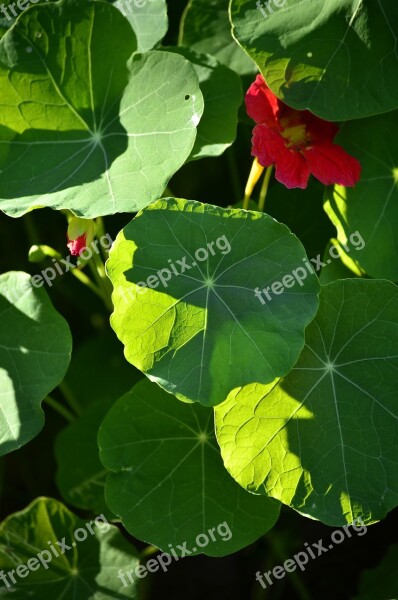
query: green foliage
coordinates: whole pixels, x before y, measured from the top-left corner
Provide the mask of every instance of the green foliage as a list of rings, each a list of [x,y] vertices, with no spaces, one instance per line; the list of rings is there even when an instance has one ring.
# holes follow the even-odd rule
[[[44,290],[32,287],[29,275],[21,272],[11,272],[0,276],[0,382],[1,396],[0,419],[0,455],[6,454],[26,444],[40,432],[44,423],[44,414],[41,408],[41,402],[62,380],[69,364],[72,346],[70,331],[66,321],[56,312]]]
[[[308,108],[317,115],[332,121],[355,119],[389,111],[398,108],[398,58],[396,52],[396,45],[398,34],[398,6],[395,0],[385,0],[381,2],[369,0],[313,0],[306,2],[295,0],[262,3],[264,15],[260,11],[253,0],[231,0],[231,15],[234,36],[258,66],[272,90],[289,105],[302,110]]]
[[[102,461],[107,469],[114,472],[107,481],[106,499],[111,510],[120,517],[127,531],[169,553],[169,544],[179,553],[178,544],[186,543],[192,554],[202,552],[210,556],[223,556],[239,549],[254,541],[274,525],[279,515],[279,504],[269,499],[247,493],[232,480],[224,468],[214,434],[212,412],[198,405],[186,405],[175,400],[157,386],[146,380],[137,384],[132,391],[121,398],[109,412],[100,428],[99,439]],[[213,532],[216,539],[201,548],[195,541],[198,535],[207,533],[210,528],[226,523],[220,533]]]
[[[0,525],[0,567],[6,571],[7,580],[13,589],[12,597],[18,600],[24,600],[28,597],[34,600],[60,600],[64,598],[73,598],[77,600],[105,600],[117,598],[138,598],[135,586],[131,585],[126,589],[115,575],[115,569],[133,567],[138,565],[137,553],[132,545],[123,538],[118,529],[101,517],[96,521],[86,522],[76,516],[58,501],[48,498],[39,498],[25,509],[10,516]],[[9,573],[13,570],[17,585],[13,586]],[[24,569],[15,570],[21,565],[25,565]]]
[[[264,214],[237,209],[223,209],[193,201],[179,200],[170,198],[153,204],[139,214],[119,235],[113,247],[107,270],[114,287],[112,326],[125,346],[127,359],[165,389],[183,400],[196,401],[208,406],[220,404],[234,388],[256,381],[265,384],[289,372],[295,363],[304,344],[304,328],[315,315],[318,305],[319,284],[315,275],[309,273],[302,283],[289,289],[281,296],[275,295],[265,308],[254,292],[254,288],[278,280],[302,264],[306,257],[303,247],[287,228]]]
[[[320,308],[316,318],[306,330],[306,345],[297,364],[287,377],[269,386],[250,385],[236,390],[216,411],[217,435],[226,467],[241,485],[253,492],[269,494],[303,514],[332,525],[343,525],[361,517],[365,524],[377,521],[398,504],[398,464],[396,456],[398,408],[396,390],[396,374],[398,366],[398,294],[396,286],[387,281],[338,280],[322,288]]]
[[[190,154],[196,137],[196,128],[203,110],[202,97],[193,67],[181,56],[154,52],[132,56],[136,48],[136,40],[130,25],[117,9],[102,2],[89,2],[83,8],[80,0],[62,0],[62,2],[39,5],[22,14],[14,26],[0,41],[0,129],[3,139],[0,151],[2,174],[0,186],[0,208],[12,216],[20,216],[32,208],[42,206],[69,209],[79,216],[91,217],[125,211],[134,212],[157,198],[165,188],[170,178]],[[29,163],[30,169],[21,171],[22,163]],[[106,35],[110,26],[113,36]],[[133,199],[129,192],[135,190]],[[128,67],[125,62],[131,57]]]

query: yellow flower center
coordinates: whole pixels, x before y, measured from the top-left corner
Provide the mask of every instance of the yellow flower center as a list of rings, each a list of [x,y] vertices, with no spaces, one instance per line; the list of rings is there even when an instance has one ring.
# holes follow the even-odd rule
[[[293,148],[298,150],[306,146],[310,143],[310,139],[307,130],[306,125],[301,123],[296,124],[298,120],[295,114],[294,114],[289,117],[281,119],[280,123],[283,129],[281,135],[286,139],[288,148]]]

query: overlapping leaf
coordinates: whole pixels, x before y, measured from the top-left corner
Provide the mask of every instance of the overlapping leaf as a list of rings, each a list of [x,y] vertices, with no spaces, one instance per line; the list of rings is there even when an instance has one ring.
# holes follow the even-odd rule
[[[296,366],[288,376],[275,385],[266,386],[252,385],[234,391],[225,403],[216,409],[217,435],[225,465],[240,484],[249,490],[269,494],[302,513],[331,525],[343,525],[361,517],[366,524],[377,521],[398,504],[398,404],[396,388],[398,365],[398,292],[396,286],[388,282],[346,279],[322,287],[320,310],[315,320],[306,330],[306,346]]]
[[[55,451],[58,467],[56,481],[63,498],[70,504],[79,508],[93,511],[97,514],[102,513],[109,514],[104,496],[105,484],[108,472],[103,466],[99,458],[99,453],[97,443],[97,437],[99,426],[112,404],[112,399],[106,401],[98,402],[94,405],[82,416],[62,431],[57,438],[56,442]]]
[[[73,514],[60,502],[47,498],[41,498],[36,500],[25,509],[10,516],[0,525],[0,569],[4,570],[12,597],[16,600],[63,600],[71,598],[75,600],[108,600],[129,598],[138,599],[136,582],[132,583],[128,579],[128,587],[124,587],[117,575],[118,569],[131,570],[138,566],[139,561],[136,550],[121,534],[117,528],[107,523],[101,516],[95,520],[85,522]],[[8,573],[12,570],[17,584],[13,585]],[[7,586],[2,583],[4,591]],[[43,559],[38,558],[39,553]]]
[[[304,327],[314,318],[318,305],[319,284],[316,276],[301,267],[306,258],[302,244],[286,227],[263,213],[221,208],[196,202],[170,198],[158,201],[140,213],[119,235],[113,247],[107,267],[115,289],[113,297],[115,308],[111,323],[119,338],[124,344],[127,359],[165,389],[183,400],[197,401],[210,407],[224,401],[230,391],[239,386],[254,382],[267,383],[289,372],[296,361],[304,344]],[[255,289],[269,286],[299,267],[304,274],[301,283],[293,282],[285,292],[263,300],[256,296]],[[145,282],[153,287],[142,288]]]
[[[205,104],[203,116],[198,126],[195,144],[190,157],[191,160],[209,156],[219,156],[235,141],[238,119],[238,110],[243,100],[241,82],[239,76],[230,69],[220,63],[212,56],[198,53],[183,47],[167,47],[166,50],[178,53],[188,59],[194,67],[198,77]]]
[[[128,2],[125,0],[117,0],[112,3],[118,8],[131,24],[137,38],[138,51],[145,52],[154,48],[159,41],[163,38],[167,31],[168,26],[167,7],[166,0],[147,0],[143,2]]]
[[[136,385],[131,392],[122,397],[111,409],[100,428],[99,439],[102,460],[106,468],[114,472],[107,481],[106,500],[111,510],[121,518],[124,525],[131,534],[169,552],[172,546],[179,555],[178,545],[186,542],[186,547],[192,554],[203,553],[210,556],[222,556],[232,553],[257,539],[274,525],[279,515],[279,503],[264,497],[247,493],[238,486],[224,469],[214,435],[213,412],[198,405],[180,403],[154,384],[145,379]],[[207,535],[209,544],[198,547],[206,541],[201,535]],[[213,540],[208,533],[213,528]]]
[[[125,359],[123,353],[123,347],[110,329],[101,335],[96,335],[74,349],[70,365],[64,381],[76,399],[82,413],[86,411],[100,402],[105,402],[111,399],[116,400],[130,389],[137,381],[143,377],[141,372],[133,368]]]
[[[362,178],[355,187],[345,189],[339,186],[327,189],[326,194],[325,210],[338,230],[338,239],[343,245],[352,233],[358,230],[365,242],[364,248],[355,254],[355,259],[363,270],[371,276],[398,281],[398,262],[395,258],[398,254],[398,139],[394,133],[398,117],[398,110],[394,112],[360,121],[355,121],[345,124],[337,139],[345,148],[360,160],[362,167]]]
[[[281,0],[257,3],[252,0],[231,0],[231,14],[234,36],[257,64],[271,89],[289,105],[299,109],[308,109],[327,120],[345,120],[363,117],[393,110],[398,107],[398,5],[395,0]]]
[[[0,412],[0,455],[8,453],[21,447],[38,434],[44,423],[44,414],[40,406],[42,401],[62,380],[69,364],[71,351],[71,336],[67,323],[54,309],[45,291],[33,288],[28,274],[17,272],[0,275],[0,391],[1,395]]]
[[[228,13],[229,0],[189,0],[181,23],[180,38],[180,44],[202,53],[208,53],[213,55],[221,62],[241,75],[256,73],[256,65],[241,49],[232,36]]]
[[[18,216],[35,207],[67,208],[82,216],[90,217],[124,211],[135,212],[161,195],[169,179],[185,161],[192,149],[203,108],[202,97],[193,67],[180,56],[154,52],[135,56],[125,65],[136,49],[135,37],[128,21],[116,8],[103,2],[82,3],[78,0],[63,0],[62,2],[36,6],[26,11],[0,41],[0,208],[12,216]]]

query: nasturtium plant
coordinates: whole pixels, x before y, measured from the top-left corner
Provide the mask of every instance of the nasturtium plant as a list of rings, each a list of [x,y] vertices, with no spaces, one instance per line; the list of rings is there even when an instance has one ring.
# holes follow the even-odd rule
[[[238,482],[249,491],[271,495],[302,513],[332,525],[343,525],[359,518],[368,524],[377,521],[398,504],[398,461],[396,451],[398,440],[398,406],[396,388],[398,361],[398,292],[395,285],[385,281],[348,279],[335,282],[322,287],[320,310],[306,332],[306,344],[298,362],[288,376],[269,386],[250,385],[233,391],[225,403],[216,409],[217,435],[225,465]]]
[[[398,282],[398,263],[388,258],[398,255],[398,140],[391,132],[398,121],[398,110],[390,113],[363,120],[353,121],[345,125],[338,137],[338,141],[358,157],[362,166],[362,177],[356,187],[351,189],[339,187],[328,188],[325,195],[325,210],[337,229],[339,242],[344,244],[352,233],[359,229],[366,244],[356,257],[359,266],[369,275],[376,278],[384,278]],[[377,252],[373,251],[376,245]]]
[[[102,462],[111,473],[106,483],[106,499],[109,506],[121,519],[125,527],[132,535],[145,540],[167,552],[169,545],[177,547],[180,542],[185,542],[192,555],[202,552],[211,556],[222,556],[235,551],[254,541],[272,527],[278,519],[280,506],[276,501],[246,492],[230,477],[224,468],[215,438],[212,411],[198,405],[186,405],[171,398],[155,384],[145,380],[139,383],[113,406],[100,427],[99,440]],[[197,534],[206,534],[212,527],[225,522],[232,533],[221,536],[215,533],[216,538],[203,547],[194,547]]]
[[[207,156],[217,156],[222,154],[235,140],[238,121],[238,110],[242,102],[242,91],[240,79],[236,73],[220,63],[213,56],[206,54],[200,54],[192,50],[182,47],[167,47],[166,50],[180,54],[189,60],[194,67],[199,80],[201,90],[204,97],[205,110],[198,126],[196,140],[190,156],[190,160],[198,159]]]
[[[398,3],[393,0],[3,0],[0,11],[0,597],[67,600],[227,598],[393,600],[397,591],[389,575],[396,559],[398,516],[398,206]]]
[[[298,0],[273,0],[266,2],[256,2],[252,0],[231,0],[231,16],[234,36],[243,48],[256,63],[273,91],[292,107],[303,110],[308,108],[314,113],[331,121],[355,119],[390,111],[398,108],[398,58],[396,51],[398,32],[398,6],[395,0],[336,0],[313,0],[309,2]]]
[[[137,38],[137,47],[139,52],[146,52],[152,49],[160,42],[167,32],[168,26],[167,5],[165,0],[150,0],[144,3],[140,0],[137,2],[125,0],[115,0],[112,5],[118,8],[131,24]]]
[[[64,598],[73,598],[77,600],[106,600],[116,598],[138,598],[137,589],[138,577],[134,585],[126,589],[114,575],[116,569],[136,567],[139,563],[138,552],[103,515],[96,516],[96,520],[84,521],[68,510],[62,503],[50,498],[39,498],[25,509],[10,516],[0,524],[0,567],[5,578],[6,589],[18,600],[24,600],[29,597],[33,600],[60,600]],[[17,583],[13,585],[11,571]]]
[[[63,380],[69,364],[72,347],[71,335],[68,325],[61,315],[54,309],[46,292],[42,289],[34,289],[31,284],[29,275],[21,272],[11,272],[0,276],[0,384],[1,394],[0,417],[0,456],[16,450],[27,443],[39,433],[44,423],[44,413],[41,407],[42,400]]]
[[[33,208],[42,206],[69,209],[79,216],[90,217],[139,209],[153,201],[161,194],[170,178],[191,153],[203,108],[202,98],[197,77],[192,66],[180,56],[153,52],[135,56],[136,39],[129,23],[115,7],[101,2],[88,2],[83,9],[79,0],[63,0],[43,6],[39,5],[20,16],[15,25],[0,41],[0,128],[4,138],[0,154],[2,175],[0,187],[0,208],[12,216],[19,216]],[[30,165],[29,170],[20,169],[27,161]],[[110,26],[114,35],[106,35]]]
[[[256,72],[256,65],[235,42],[232,36],[228,12],[229,0],[188,0],[180,27],[180,44],[202,53],[209,53],[216,57],[219,61],[241,75],[252,74]]]
[[[318,307],[319,284],[315,275],[302,268],[305,277],[293,287],[294,277],[283,295],[264,300],[259,289],[268,286],[307,261],[303,246],[285,226],[258,212],[235,209],[223,209],[193,201],[170,198],[153,204],[139,214],[119,235],[112,250],[108,264],[108,272],[114,287],[115,312],[112,317],[112,325],[119,338],[125,345],[127,359],[159,385],[182,400],[195,401],[208,406],[220,404],[234,388],[255,382],[268,383],[288,372],[297,360],[304,343],[304,328],[314,317]],[[225,363],[229,365],[220,378],[219,374]],[[138,310],[141,316],[138,321],[135,317]],[[169,260],[164,261],[166,249]]]

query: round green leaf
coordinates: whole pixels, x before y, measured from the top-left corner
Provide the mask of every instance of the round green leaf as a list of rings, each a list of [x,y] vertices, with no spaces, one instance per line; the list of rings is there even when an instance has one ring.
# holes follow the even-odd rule
[[[106,486],[106,501],[112,511],[121,518],[123,524],[131,534],[169,552],[172,545],[179,555],[178,545],[185,543],[192,554],[203,553],[210,556],[223,556],[234,552],[251,543],[273,527],[279,516],[280,503],[258,495],[249,494],[237,485],[224,469],[214,435],[213,412],[198,405],[189,405],[178,402],[154,384],[144,379],[113,406],[100,427],[99,435],[100,457],[106,468],[114,473],[109,476]],[[213,532],[216,539],[201,549],[196,541],[198,536],[222,524],[226,524],[224,534]]]
[[[242,75],[255,73],[257,69],[255,64],[241,49],[232,36],[228,12],[229,0],[189,0],[181,22],[180,35],[180,44],[200,53],[208,53],[213,55],[223,64]]]
[[[117,236],[107,266],[114,289],[113,298],[115,309],[110,323],[125,346],[126,358],[159,385],[179,398],[212,406],[224,401],[231,389],[253,382],[268,383],[290,371],[303,347],[305,326],[314,318],[318,305],[319,284],[316,275],[307,273],[301,285],[293,285],[282,294],[271,297],[271,301],[261,300],[255,295],[255,288],[269,285],[302,266],[306,256],[302,245],[289,229],[265,214],[237,209],[225,209],[192,201],[170,198],[155,203],[143,211]],[[154,287],[140,287],[146,283]]]
[[[377,2],[373,0],[313,0],[274,0],[257,3],[253,0],[231,0],[231,15],[234,36],[257,64],[274,93],[289,105],[299,109],[307,109],[324,118],[333,121],[353,119],[389,111],[398,107],[398,59],[396,48],[398,33],[398,3],[394,0],[385,0]]]
[[[340,243],[345,244],[350,236],[358,230],[366,244],[363,249],[355,253],[355,260],[364,271],[373,277],[398,281],[398,262],[396,258],[398,251],[398,159],[398,141],[395,135],[398,111],[391,113],[345,124],[336,140],[360,160],[362,167],[361,181],[353,188],[331,187],[326,190],[325,210],[336,227]]]
[[[118,8],[131,24],[136,35],[139,52],[146,52],[154,48],[159,41],[163,38],[167,31],[168,27],[167,5],[165,0],[148,0],[140,5],[139,3],[126,0],[116,0],[113,4]]]
[[[139,561],[136,549],[124,538],[116,527],[109,524],[102,515],[91,521],[83,521],[71,512],[60,502],[47,498],[39,498],[25,509],[10,516],[0,525],[0,569],[4,570],[6,580],[12,588],[12,597],[16,600],[70,600],[89,600],[138,599],[136,582],[125,587],[117,575],[119,569],[130,570],[138,566]],[[25,565],[25,569],[18,569],[25,574],[20,578],[17,569],[19,565]],[[12,585],[11,570],[17,583]],[[2,589],[6,591],[7,585],[4,581]],[[42,560],[37,557],[41,552]]]
[[[398,348],[398,291],[396,286],[386,281],[347,279],[332,283],[322,288],[320,309],[316,319],[306,329],[306,345],[294,370],[276,385],[264,386],[252,385],[234,391],[225,403],[216,409],[217,436],[226,467],[241,485],[251,491],[269,494],[303,514],[336,526],[362,518],[364,523],[371,523],[381,519],[398,504],[398,411],[397,392]]]
[[[167,47],[166,50],[180,54],[189,60],[193,65],[199,80],[200,86],[204,99],[204,111],[203,116],[198,126],[195,144],[190,156],[190,160],[198,159],[207,156],[219,156],[235,141],[238,121],[238,111],[243,99],[241,81],[238,75],[233,71],[220,63],[212,56],[198,53],[183,47]]]
[[[77,215],[91,217],[125,211],[135,212],[160,196],[174,172],[178,170],[190,154],[196,137],[196,128],[203,110],[203,102],[197,77],[192,66],[180,56],[162,52],[135,55],[127,62],[136,49],[135,37],[129,23],[116,8],[103,2],[81,2],[77,0],[65,0],[36,6],[26,11],[0,41],[0,129],[2,138],[0,144],[0,209],[13,216],[18,216],[33,208],[45,206],[72,210]]]
[[[42,401],[63,379],[70,361],[72,342],[69,328],[65,320],[56,312],[44,290],[33,288],[28,274],[19,272],[10,272],[0,276],[0,387],[1,393],[0,416],[0,455],[8,453],[21,447],[35,437],[44,425],[44,414],[40,406]]]

